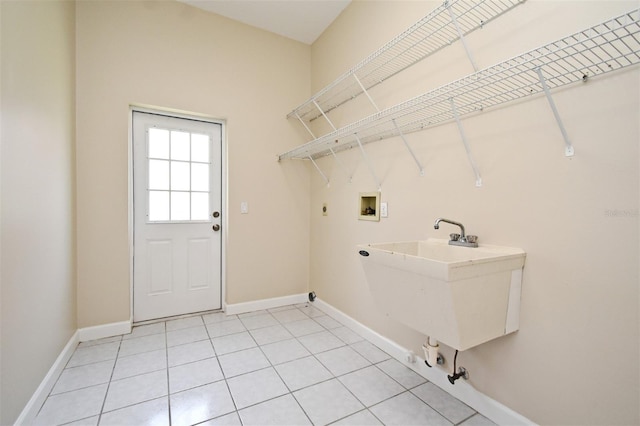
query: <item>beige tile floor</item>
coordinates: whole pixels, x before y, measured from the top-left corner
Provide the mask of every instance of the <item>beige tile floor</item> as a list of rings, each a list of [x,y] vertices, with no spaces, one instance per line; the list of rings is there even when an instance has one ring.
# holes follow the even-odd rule
[[[493,425],[490,421],[409,369],[369,342],[313,306],[304,304],[238,315],[214,313],[136,326],[131,334],[79,344],[34,422],[39,425],[229,425],[459,425]]]

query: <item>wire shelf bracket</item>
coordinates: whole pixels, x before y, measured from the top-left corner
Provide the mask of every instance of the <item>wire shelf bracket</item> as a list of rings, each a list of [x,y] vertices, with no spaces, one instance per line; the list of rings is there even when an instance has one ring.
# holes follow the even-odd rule
[[[320,112],[321,114],[326,120],[329,124],[334,130],[334,131],[337,130],[333,123],[332,122],[328,117],[324,111],[316,101],[314,99],[313,103]]]
[[[331,148],[330,150],[331,154],[332,154],[334,159],[336,162],[345,173],[348,177],[348,182],[351,183],[352,181],[352,176],[347,170],[347,169],[344,165],[339,159],[339,158],[336,154]]]
[[[542,69],[539,67],[535,69],[535,70],[539,77],[540,83],[544,91],[546,97],[559,127],[565,142],[565,156],[570,157],[574,155],[574,149],[571,143],[566,130],[549,89],[543,74]]]
[[[327,186],[330,186],[330,182],[328,178],[323,172],[317,164],[315,160],[310,156],[308,158],[312,163],[315,167],[318,172],[326,182]]]
[[[640,64],[640,9],[635,9],[604,22],[492,66],[351,123],[278,156],[280,160],[295,158],[318,158],[330,154],[329,148],[336,152],[398,136],[400,130],[404,135],[456,120],[470,114],[476,114],[487,109],[539,94],[550,93],[555,89],[584,81],[586,75],[590,79]],[[566,148],[570,147],[569,137],[565,137]],[[539,75],[544,71],[542,83]]]
[[[314,139],[316,139],[316,137],[309,127],[307,125],[297,113],[295,115],[296,117],[307,131],[311,136]]]
[[[445,0],[445,6],[449,14],[454,25],[459,38],[463,46],[469,60],[475,72],[478,72],[478,67],[475,61],[471,51],[467,43],[462,30],[448,0]]]
[[[375,110],[379,112],[380,110],[377,105],[364,86],[356,74],[353,74],[353,76],[356,81],[360,87],[362,91],[366,96],[372,105],[375,109]]]
[[[462,124],[453,98],[451,98],[450,101],[452,111],[463,143],[465,150],[467,154],[468,160],[472,168],[475,175],[476,181],[476,187],[482,187],[482,179],[480,175],[479,170],[471,152],[471,150]]]
[[[354,134],[355,137],[358,143],[360,150],[364,160],[367,165],[376,185],[378,189],[378,191],[381,191],[381,184],[379,179],[378,179],[374,169],[365,151],[360,139],[357,134]]]
[[[424,176],[425,172],[424,168],[420,162],[406,139],[405,135],[404,135],[394,119],[393,122],[395,127],[405,146],[411,155],[419,170],[420,176]]]

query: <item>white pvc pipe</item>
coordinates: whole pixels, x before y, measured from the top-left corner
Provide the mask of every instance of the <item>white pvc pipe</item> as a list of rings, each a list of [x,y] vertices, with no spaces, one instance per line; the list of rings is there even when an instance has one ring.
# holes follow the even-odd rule
[[[425,353],[425,359],[429,366],[434,367],[437,363],[439,346],[438,342],[435,338],[429,337],[428,338],[424,345],[423,344],[423,349]]]

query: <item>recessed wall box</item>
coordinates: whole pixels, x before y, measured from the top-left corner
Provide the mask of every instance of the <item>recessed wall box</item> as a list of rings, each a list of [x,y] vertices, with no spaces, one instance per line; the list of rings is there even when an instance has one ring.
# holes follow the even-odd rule
[[[369,192],[367,193],[360,193],[359,198],[359,220],[378,221],[380,220],[380,192]]]

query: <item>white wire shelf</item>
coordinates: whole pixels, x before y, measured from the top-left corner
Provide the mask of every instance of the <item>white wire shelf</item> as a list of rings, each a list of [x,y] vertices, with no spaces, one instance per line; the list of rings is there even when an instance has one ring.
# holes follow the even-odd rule
[[[372,87],[380,83],[459,39],[459,34],[467,35],[525,0],[446,0],[443,4],[402,33],[380,48],[287,115],[287,118],[296,118],[309,122],[356,97]]]
[[[544,92],[544,83],[551,89],[587,80],[596,76],[638,64],[640,60],[640,10],[634,10],[597,25],[485,69],[345,126],[280,155],[278,159],[315,159],[357,146],[359,141],[364,144],[417,131],[455,119],[457,115],[461,116]]]

